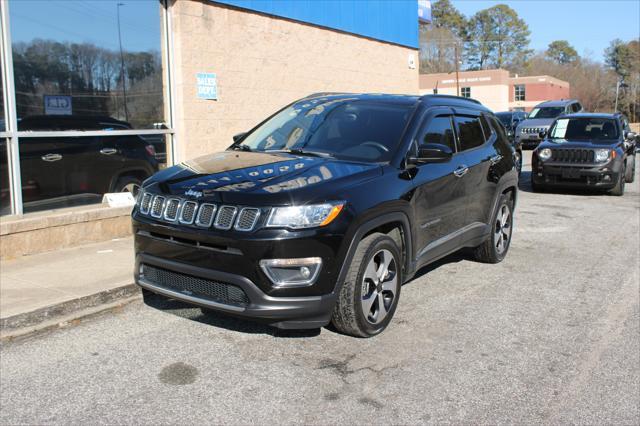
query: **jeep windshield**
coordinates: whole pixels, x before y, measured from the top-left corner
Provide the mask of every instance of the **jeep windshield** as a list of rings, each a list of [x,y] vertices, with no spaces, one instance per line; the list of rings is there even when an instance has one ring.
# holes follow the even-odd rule
[[[286,152],[298,155],[329,157],[346,160],[366,162],[386,162],[390,160],[396,149],[411,113],[412,104],[402,103],[382,102],[354,97],[345,97],[335,98],[324,98],[300,101],[279,112],[251,132],[239,144],[233,145],[232,149],[263,152]]]
[[[538,108],[534,108],[531,112],[528,117],[530,119],[537,119],[554,118],[560,115],[565,111],[565,107],[542,107]]]
[[[550,131],[550,138],[553,139],[579,140],[584,141],[597,141],[598,143],[607,142],[615,142],[618,138],[618,128],[614,119],[582,117],[584,118],[562,118],[557,120]]]

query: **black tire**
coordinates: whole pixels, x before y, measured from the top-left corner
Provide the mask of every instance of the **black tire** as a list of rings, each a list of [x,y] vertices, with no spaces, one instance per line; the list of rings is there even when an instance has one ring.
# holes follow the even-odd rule
[[[507,255],[510,245],[513,228],[513,201],[510,196],[506,194],[502,194],[498,203],[497,209],[491,222],[491,232],[489,237],[480,245],[474,249],[474,256],[476,260],[480,262],[493,264],[501,262]],[[502,226],[498,221],[502,221],[503,215],[505,208],[508,213],[507,222]],[[504,231],[503,226],[508,226],[508,236]],[[504,241],[504,245],[500,244]]]
[[[616,196],[622,196],[624,195],[626,179],[626,164],[624,164],[622,169],[620,173],[619,172],[618,180],[616,183],[615,187],[610,191],[610,194]]]
[[[635,155],[631,155],[630,157],[629,155],[627,162],[628,162],[626,170],[626,174],[625,177],[626,183],[633,183],[635,179],[635,170],[636,162]]]
[[[136,197],[141,186],[142,182],[140,179],[134,176],[124,176],[119,179],[116,183],[114,190],[114,192],[131,192],[135,198]]]
[[[399,300],[402,283],[402,273],[403,265],[400,251],[393,239],[383,233],[375,233],[366,237],[359,243],[339,294],[332,316],[332,323],[339,332],[356,337],[372,337],[382,332],[389,324],[395,312]],[[372,283],[365,275],[371,262],[375,262],[382,252],[390,253],[395,263],[395,268],[392,272],[390,266],[388,276],[395,275],[388,280],[380,280],[389,283],[394,277],[396,281],[395,294],[388,304],[382,301],[386,315],[376,324],[372,314],[378,304],[378,311],[376,316],[380,315],[379,305],[384,297],[381,283]],[[369,300],[373,300],[369,311],[365,313],[363,306],[367,300],[367,294],[363,294],[364,290],[370,295]],[[378,294],[379,298],[374,293]]]
[[[535,192],[544,192],[545,188],[543,185],[537,184],[534,180],[532,175],[531,177],[531,183],[532,191]]]

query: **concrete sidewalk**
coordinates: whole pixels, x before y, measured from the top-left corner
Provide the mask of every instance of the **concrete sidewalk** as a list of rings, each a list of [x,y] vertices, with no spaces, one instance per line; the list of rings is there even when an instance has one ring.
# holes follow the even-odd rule
[[[54,324],[58,320],[73,319],[73,313],[89,308],[100,309],[101,305],[108,304],[137,295],[137,290],[133,284],[134,255],[132,237],[103,242],[24,257],[0,262],[0,331],[3,337],[11,336],[15,330],[28,328],[37,329],[39,324],[47,322]]]

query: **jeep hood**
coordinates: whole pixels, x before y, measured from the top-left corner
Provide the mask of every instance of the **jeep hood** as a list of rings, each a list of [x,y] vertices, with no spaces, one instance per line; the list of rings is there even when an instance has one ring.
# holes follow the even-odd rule
[[[220,202],[256,205],[302,203],[317,200],[339,199],[341,190],[382,174],[382,167],[376,164],[358,163],[325,158],[292,155],[284,153],[267,153],[232,151],[225,151],[217,154],[200,157],[163,170],[145,182],[145,188],[156,186],[159,192],[182,197]]]
[[[523,121],[519,123],[518,128],[518,130],[524,127],[543,127],[550,126],[556,118],[547,118],[549,119],[543,118],[545,119],[528,119]]]

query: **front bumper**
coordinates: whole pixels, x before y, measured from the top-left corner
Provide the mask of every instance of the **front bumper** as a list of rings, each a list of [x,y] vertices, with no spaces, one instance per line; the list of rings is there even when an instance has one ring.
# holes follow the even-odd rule
[[[276,297],[268,296],[249,279],[240,275],[232,274],[210,269],[202,268],[145,254],[137,254],[134,277],[136,283],[142,288],[166,297],[234,316],[262,321],[279,328],[292,329],[317,328],[325,326],[330,320],[336,297],[333,293],[321,296],[299,297]],[[245,303],[226,303],[199,293],[166,286],[151,280],[144,274],[144,268],[149,266],[171,272],[175,277],[178,273],[182,280],[186,279],[207,280],[214,283],[224,283],[241,289],[249,300]]]
[[[532,165],[532,180],[537,184],[547,186],[569,187],[580,188],[590,188],[607,190],[614,188],[619,178],[619,172],[615,171],[609,164],[595,166],[591,165],[571,165],[555,163],[544,163],[534,158]]]

